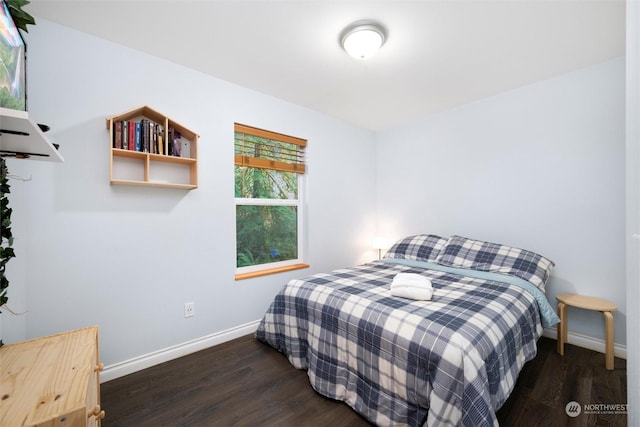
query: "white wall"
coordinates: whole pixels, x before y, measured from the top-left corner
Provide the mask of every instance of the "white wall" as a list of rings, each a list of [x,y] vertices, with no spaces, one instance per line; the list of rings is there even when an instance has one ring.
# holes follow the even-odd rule
[[[444,235],[456,234],[528,248],[549,257],[557,264],[548,286],[548,298],[553,304],[557,293],[574,292],[607,298],[619,304],[615,319],[615,342],[621,344],[626,343],[624,189],[624,59],[619,58],[470,104],[378,135],[377,209],[379,214],[379,233],[393,237],[422,232]],[[575,309],[569,309],[569,331],[604,339],[604,323],[601,314]]]
[[[640,400],[640,329],[636,326],[640,324],[640,313],[637,309],[640,305],[640,241],[632,238],[633,234],[640,235],[640,1],[627,0],[626,41],[626,135],[627,221],[627,299],[626,304],[628,315],[627,321],[629,325],[627,339],[628,347],[627,376],[627,401],[629,405],[628,425],[633,426],[640,425],[640,409],[637,404]]]
[[[3,336],[18,340],[95,324],[100,326],[102,360],[108,365],[259,320],[278,289],[291,277],[357,263],[375,256],[370,244],[375,226],[374,207],[373,135],[318,113],[210,77],[197,72],[37,18],[27,37],[28,53],[29,111],[39,121],[51,125],[50,138],[59,145],[65,164],[24,162],[24,174],[34,176],[31,182],[15,188],[22,202],[13,213],[26,221],[19,237],[25,240],[26,278],[15,275],[11,287],[27,295],[26,336],[20,337],[3,327]],[[233,125],[236,121],[308,139],[308,171],[306,184],[309,269],[235,282],[235,212],[233,186]],[[146,104],[199,133],[199,189],[190,191],[109,185],[109,134],[105,124],[106,117]],[[195,301],[195,318],[183,319],[183,303]],[[349,160],[358,156],[360,164]]]

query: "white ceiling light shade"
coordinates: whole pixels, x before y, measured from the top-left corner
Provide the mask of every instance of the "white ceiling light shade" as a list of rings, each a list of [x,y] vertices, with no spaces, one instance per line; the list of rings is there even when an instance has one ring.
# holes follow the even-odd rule
[[[373,56],[384,43],[386,39],[386,33],[384,27],[378,23],[371,21],[359,21],[352,24],[343,31],[341,38],[341,44],[345,51],[351,56],[357,59],[367,59]]]

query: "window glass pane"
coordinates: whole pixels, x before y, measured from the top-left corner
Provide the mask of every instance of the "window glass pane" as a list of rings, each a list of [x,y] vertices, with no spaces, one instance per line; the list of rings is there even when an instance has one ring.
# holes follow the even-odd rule
[[[274,262],[298,259],[297,249],[297,206],[272,206],[236,205],[236,235],[237,267],[243,267]]]
[[[298,174],[291,172],[287,172],[241,166],[235,165],[235,198],[256,198],[279,199],[297,199],[298,195]]]

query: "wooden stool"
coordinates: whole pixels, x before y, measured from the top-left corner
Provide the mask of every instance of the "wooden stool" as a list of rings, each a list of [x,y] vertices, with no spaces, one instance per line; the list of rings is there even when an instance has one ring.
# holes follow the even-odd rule
[[[556,296],[558,303],[558,315],[560,319],[557,328],[557,350],[560,355],[564,355],[564,344],[567,340],[567,328],[566,307],[570,306],[590,310],[599,311],[603,313],[605,321],[606,349],[606,369],[610,370],[614,370],[614,330],[613,313],[617,308],[616,304],[603,299],[575,294],[561,294]]]

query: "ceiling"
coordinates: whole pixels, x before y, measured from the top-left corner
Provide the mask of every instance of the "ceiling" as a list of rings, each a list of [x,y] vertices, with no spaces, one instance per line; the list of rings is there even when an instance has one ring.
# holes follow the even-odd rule
[[[288,1],[266,0],[249,1],[131,0],[33,0],[24,8],[38,19],[43,18],[171,61],[216,77],[326,114],[373,131],[384,130],[416,119],[589,65],[624,55],[625,25],[625,0],[502,0],[352,1],[308,0]],[[349,57],[339,45],[339,34],[352,22],[364,19],[378,20],[387,28],[387,42],[374,58],[363,62]]]

